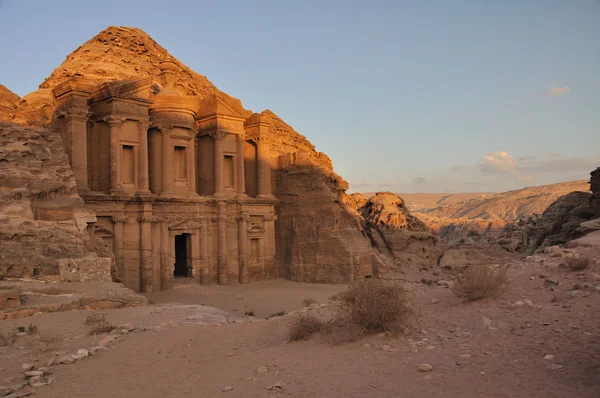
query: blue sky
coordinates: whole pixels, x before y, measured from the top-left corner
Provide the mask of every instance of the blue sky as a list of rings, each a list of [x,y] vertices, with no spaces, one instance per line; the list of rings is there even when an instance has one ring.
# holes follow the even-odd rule
[[[111,24],[140,27],[185,64],[209,78],[220,89],[242,100],[245,107],[254,111],[273,110],[332,159],[336,171],[351,183],[351,191],[391,190],[397,192],[500,191],[573,179],[587,179],[591,170],[600,164],[600,0],[481,0],[345,1],[341,0],[267,1],[65,1],[0,0],[0,82],[21,96],[34,90],[74,49]]]

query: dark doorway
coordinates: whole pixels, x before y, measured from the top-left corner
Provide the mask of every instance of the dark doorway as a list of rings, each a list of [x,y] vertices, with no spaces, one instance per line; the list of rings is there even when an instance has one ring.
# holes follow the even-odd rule
[[[175,258],[174,277],[189,277],[188,257],[188,234],[183,234],[175,236]]]

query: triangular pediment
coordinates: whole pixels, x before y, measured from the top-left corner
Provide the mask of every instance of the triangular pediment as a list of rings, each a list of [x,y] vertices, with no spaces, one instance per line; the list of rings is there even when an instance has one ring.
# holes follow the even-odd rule
[[[214,116],[222,116],[240,118],[245,119],[248,112],[243,109],[240,101],[239,105],[235,100],[227,100],[217,95],[212,94],[202,100],[198,109],[197,114],[198,119]]]

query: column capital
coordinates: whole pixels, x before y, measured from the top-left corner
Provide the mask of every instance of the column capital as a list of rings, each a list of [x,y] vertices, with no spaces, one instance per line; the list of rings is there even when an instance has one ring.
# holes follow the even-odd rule
[[[124,215],[114,215],[116,216],[112,216],[112,219],[113,223],[123,223],[127,222],[129,217]]]
[[[70,110],[63,111],[61,112],[63,116],[67,119],[82,121],[86,121],[86,123],[88,119],[91,114],[87,110],[69,109]]]
[[[271,141],[271,137],[267,136],[256,136],[258,137],[254,137],[253,140],[259,142],[269,142]]]
[[[217,216],[213,216],[211,217],[211,221],[216,222],[225,221],[227,220],[227,216],[223,215],[219,215]]]
[[[103,118],[103,121],[109,124],[110,127],[120,127],[125,120],[127,118],[121,117],[111,116],[107,116]]]
[[[138,127],[143,130],[148,130],[148,129],[150,126],[150,121],[148,120],[138,120],[139,124]]]
[[[225,136],[229,134],[229,132],[220,130],[209,133],[210,137],[211,136],[216,140],[220,140],[224,138]]]
[[[137,217],[137,221],[140,222],[144,222],[157,223],[161,221],[160,217],[154,216],[148,216],[140,215]]]
[[[275,221],[279,218],[274,214],[265,214],[263,217],[264,220],[267,221]]]
[[[156,123],[152,123],[151,122],[150,127],[158,129],[161,133],[162,135],[169,134],[174,127],[174,125],[160,122]]]
[[[236,220],[241,221],[246,221],[246,222],[250,220],[250,217],[248,213],[242,213],[236,217]]]

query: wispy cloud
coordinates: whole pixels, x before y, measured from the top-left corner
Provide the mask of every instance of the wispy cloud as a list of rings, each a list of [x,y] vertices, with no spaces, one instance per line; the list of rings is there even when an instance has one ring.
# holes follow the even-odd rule
[[[552,96],[560,96],[566,94],[570,92],[570,90],[569,86],[556,84],[552,84],[549,91],[548,90],[547,95]]]
[[[419,176],[420,177],[415,177],[412,182],[413,185],[422,185],[427,184],[427,182],[423,177]]]
[[[496,151],[483,156],[480,166],[480,170],[485,174],[492,175],[490,174],[511,176],[522,182],[530,181],[532,179],[529,174],[519,170],[518,163],[513,157],[513,156],[503,151]]]
[[[376,184],[370,181],[362,181],[360,182],[351,184],[352,188],[368,188],[376,186]]]

